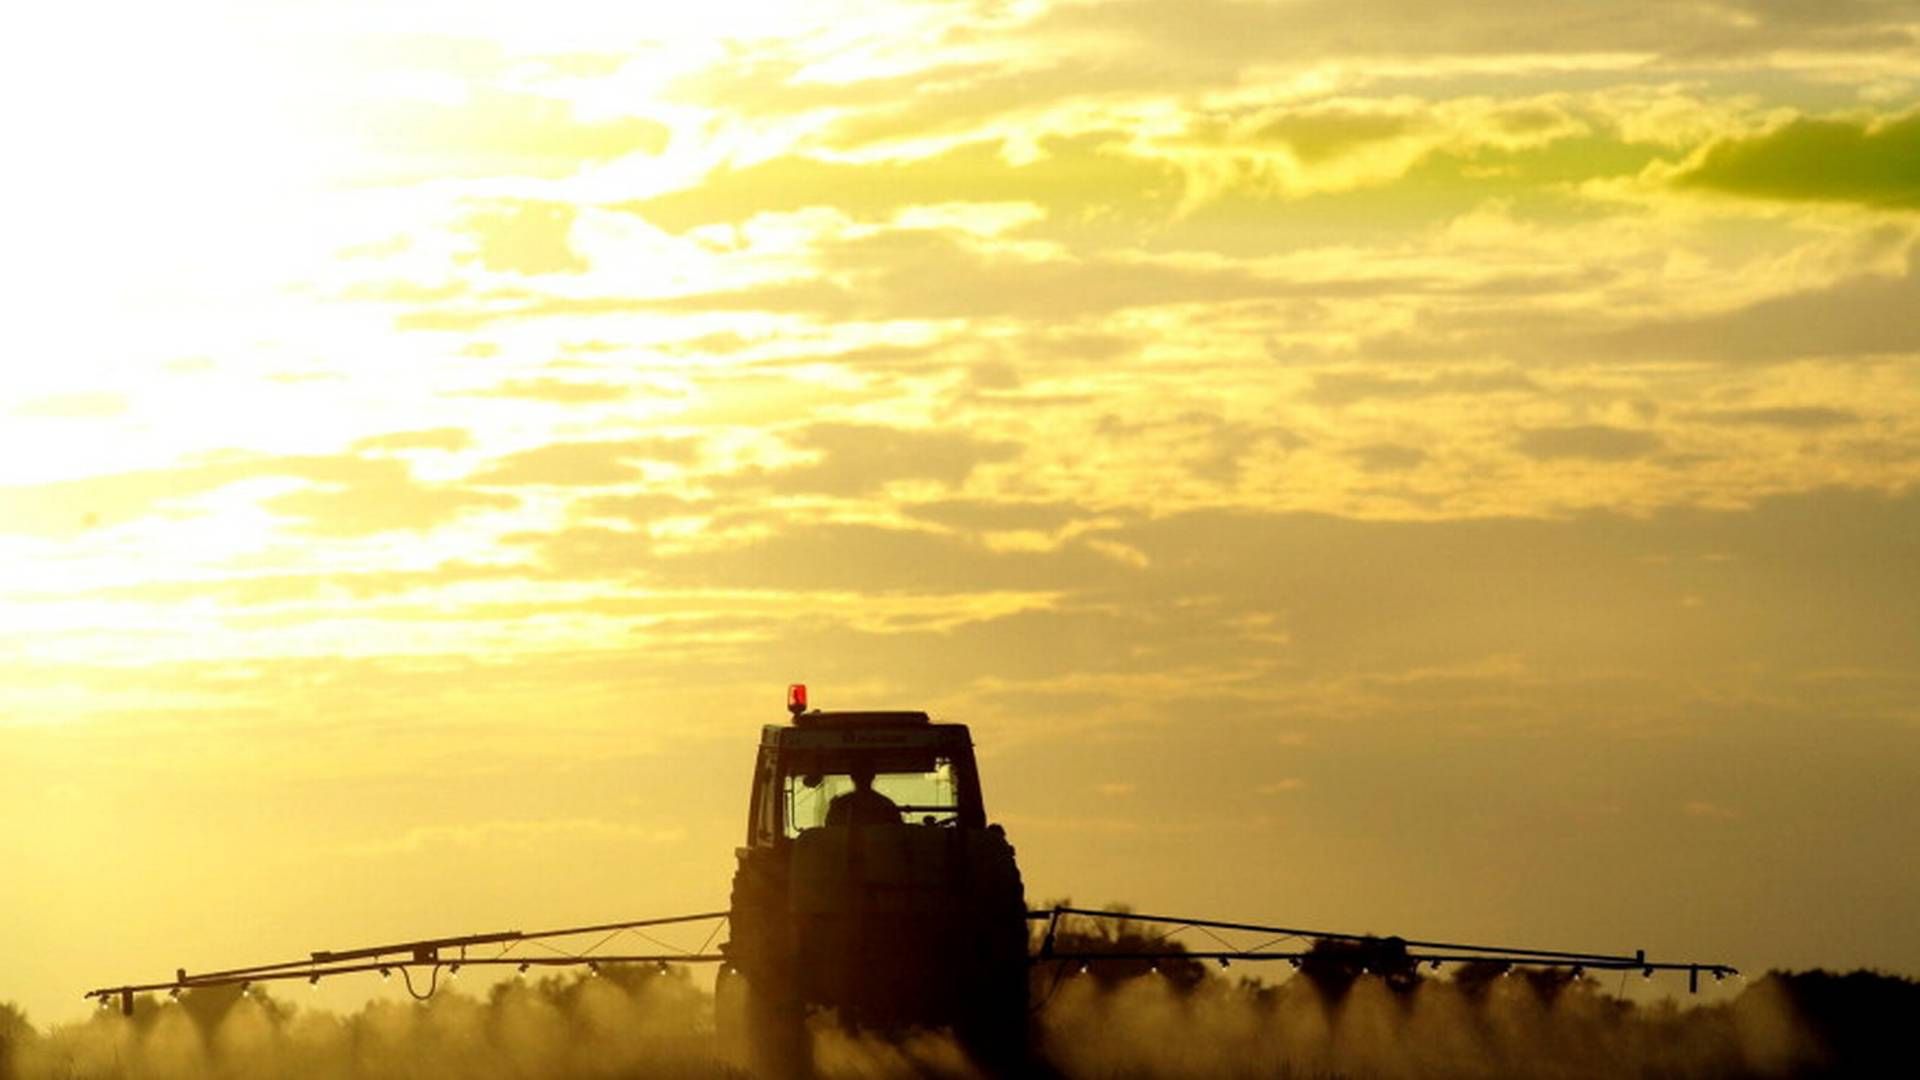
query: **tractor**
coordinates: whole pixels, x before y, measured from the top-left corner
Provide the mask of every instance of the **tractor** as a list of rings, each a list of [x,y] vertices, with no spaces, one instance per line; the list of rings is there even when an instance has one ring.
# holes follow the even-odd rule
[[[1017,1066],[1028,1046],[1028,914],[1015,854],[1000,825],[987,823],[969,730],[963,724],[933,723],[924,711],[808,711],[803,685],[788,691],[792,723],[764,727],[754,768],[745,844],[738,849],[729,910],[730,937],[715,991],[722,1040],[740,1048],[750,1069],[764,1076],[803,1075],[810,1069],[809,1016],[820,1015],[853,1031],[949,1030],[980,1066],[997,1073]]]

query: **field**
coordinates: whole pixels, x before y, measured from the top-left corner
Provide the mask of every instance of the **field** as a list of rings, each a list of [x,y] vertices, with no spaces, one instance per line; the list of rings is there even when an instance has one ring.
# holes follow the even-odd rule
[[[1600,981],[1522,972],[1480,980],[1433,979],[1400,989],[1366,976],[1340,992],[1300,976],[1275,985],[1217,975],[1141,974],[1114,978],[1039,970],[1037,1035],[1046,1070],[1072,1078],[1208,1076],[1369,1077],[1435,1076],[1708,1077],[1851,1075],[1896,1049],[1905,1023],[1920,1015],[1920,983],[1876,974],[1769,973],[1723,1004],[1636,1006],[1607,993]],[[142,998],[130,1019],[106,1009],[84,1022],[38,1031],[12,1007],[0,1007],[0,1078],[23,1080],[141,1077],[488,1078],[737,1076],[713,1038],[712,1001],[685,970],[607,968],[603,974],[498,983],[479,996],[451,990],[422,1005],[375,1001],[349,1016],[302,1008],[256,989],[187,992],[177,1000]],[[911,1033],[891,1038],[848,1034],[823,1021],[814,1026],[815,1057],[824,1076],[976,1075],[951,1041],[938,1033]]]

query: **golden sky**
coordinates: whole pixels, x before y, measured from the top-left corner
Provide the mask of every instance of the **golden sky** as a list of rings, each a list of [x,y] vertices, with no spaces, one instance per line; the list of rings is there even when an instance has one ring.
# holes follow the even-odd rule
[[[1920,64],[1920,5],[1910,0],[1416,3],[1406,0],[622,4],[198,2],[41,5],[0,43],[9,161],[0,185],[7,309],[0,403],[0,922],[8,998],[53,1021],[102,981],[397,937],[631,917],[723,906],[759,724],[780,720],[784,684],[804,679],[822,707],[918,707],[975,727],[990,813],[1008,826],[1034,897],[1525,945],[1651,950],[1743,965],[1920,965]]]

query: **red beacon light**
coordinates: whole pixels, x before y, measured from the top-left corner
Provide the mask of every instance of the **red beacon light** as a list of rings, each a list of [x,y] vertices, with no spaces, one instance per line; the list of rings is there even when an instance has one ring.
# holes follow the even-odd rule
[[[787,696],[787,708],[790,713],[797,716],[807,710],[807,689],[805,684],[789,684]]]

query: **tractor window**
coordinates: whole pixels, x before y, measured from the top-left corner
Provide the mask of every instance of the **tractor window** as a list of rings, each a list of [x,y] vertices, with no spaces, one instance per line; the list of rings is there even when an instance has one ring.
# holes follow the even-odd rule
[[[942,756],[919,763],[893,762],[875,772],[871,789],[892,802],[899,812],[901,823],[933,827],[952,826],[959,818],[959,797],[952,760]],[[826,762],[821,772],[790,774],[784,778],[786,835],[791,839],[806,829],[827,826],[835,798],[850,795],[855,789],[849,762]],[[832,824],[844,824],[844,812]],[[925,768],[913,769],[912,764],[924,764]]]
[[[769,750],[763,750],[755,775],[756,788],[753,799],[754,818],[750,825],[749,845],[767,845],[775,841],[777,831],[776,814],[779,807],[779,799],[774,754]]]

